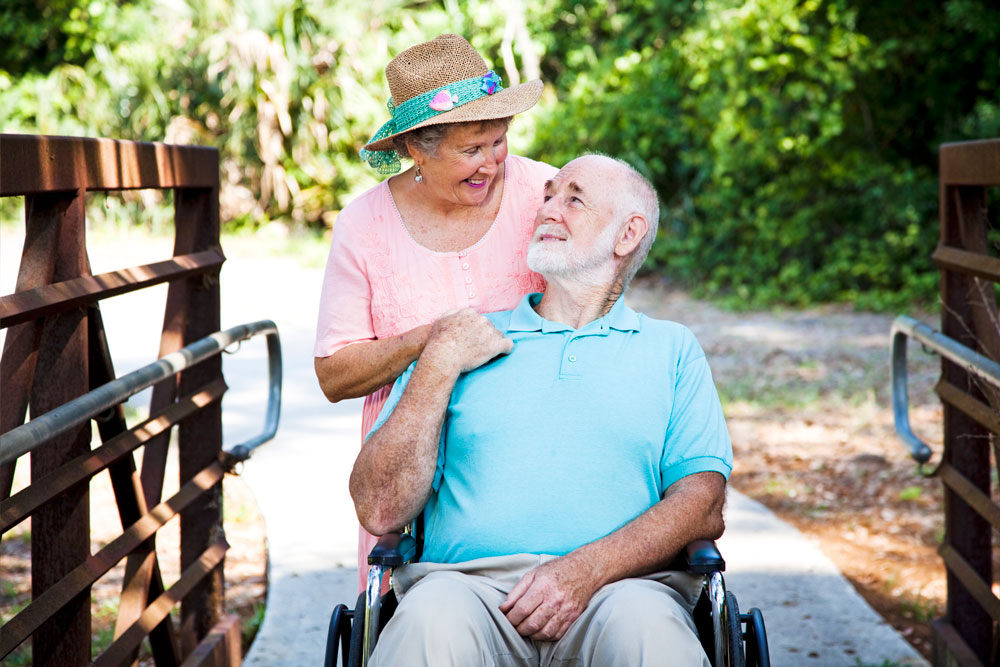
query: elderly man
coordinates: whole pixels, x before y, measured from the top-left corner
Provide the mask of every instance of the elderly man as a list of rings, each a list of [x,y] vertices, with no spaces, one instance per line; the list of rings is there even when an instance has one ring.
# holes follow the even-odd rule
[[[653,187],[626,163],[594,154],[569,162],[547,185],[527,264],[547,279],[546,293],[527,295],[514,310],[482,316],[469,309],[447,314],[435,323],[421,358],[401,377],[356,462],[350,483],[360,522],[375,535],[399,529],[423,511],[424,543],[421,561],[396,570],[394,582],[401,604],[380,639],[371,662],[378,665],[708,665],[689,615],[699,592],[696,578],[663,570],[689,541],[721,536],[726,483],[733,453],[706,357],[689,330],[675,323],[648,318],[627,308],[621,295],[653,243],[659,208]]]

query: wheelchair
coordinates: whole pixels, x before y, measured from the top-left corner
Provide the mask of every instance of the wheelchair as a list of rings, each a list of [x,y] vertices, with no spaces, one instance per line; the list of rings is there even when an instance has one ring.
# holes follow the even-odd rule
[[[722,574],[725,569],[725,562],[713,541],[699,540],[688,545],[670,568],[704,576],[702,591],[693,613],[696,628],[703,647],[713,667],[770,667],[769,654],[763,615],[759,609],[751,608],[747,614],[740,613],[735,594],[726,591]],[[329,623],[324,667],[337,667],[339,650],[340,664],[344,667],[366,667],[378,636],[397,606],[396,596],[390,591],[385,597],[381,593],[383,575],[417,557],[418,544],[411,534],[382,535],[368,557],[369,569],[366,591],[360,594],[353,609],[342,603],[335,607]]]

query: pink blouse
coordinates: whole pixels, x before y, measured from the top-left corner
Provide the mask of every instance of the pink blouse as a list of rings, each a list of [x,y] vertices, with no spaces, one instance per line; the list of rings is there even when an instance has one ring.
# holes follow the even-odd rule
[[[406,232],[386,180],[357,197],[337,216],[322,289],[314,356],[324,358],[353,343],[393,336],[433,321],[448,310],[469,306],[482,313],[514,308],[524,294],[544,289],[544,280],[527,268],[525,259],[544,185],[557,171],[553,166],[510,154],[505,162],[505,185],[495,222],[475,245],[456,252],[435,252],[419,244]],[[366,397],[363,410],[362,439],[372,426],[391,388],[390,383]],[[363,588],[365,579],[363,564],[374,540],[363,529],[359,547],[359,578]]]

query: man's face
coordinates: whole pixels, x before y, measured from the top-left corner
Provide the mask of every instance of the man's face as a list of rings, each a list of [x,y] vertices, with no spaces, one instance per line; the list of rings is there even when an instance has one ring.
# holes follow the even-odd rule
[[[616,165],[608,164],[610,160],[596,156],[585,156],[569,163],[546,184],[543,203],[537,212],[535,232],[527,257],[529,268],[547,277],[570,277],[589,282],[606,280],[614,271],[614,249],[619,229],[616,223],[613,197],[618,188]]]

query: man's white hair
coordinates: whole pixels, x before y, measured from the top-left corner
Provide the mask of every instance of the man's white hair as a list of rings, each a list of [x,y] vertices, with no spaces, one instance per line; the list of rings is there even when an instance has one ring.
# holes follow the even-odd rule
[[[618,184],[620,188],[615,197],[614,220],[609,224],[616,225],[619,231],[629,217],[638,212],[647,221],[648,229],[638,245],[623,261],[621,290],[624,291],[643,263],[648,254],[657,234],[659,219],[659,200],[655,189],[648,179],[641,174],[629,163],[621,159],[606,155],[596,154],[614,160],[622,169],[621,179]]]

